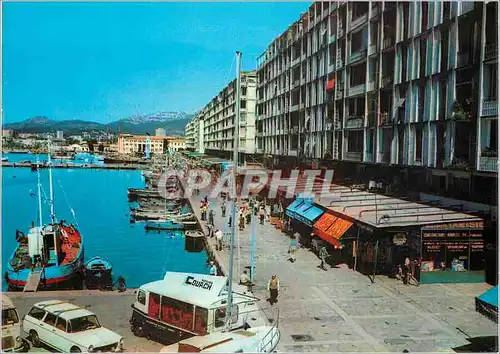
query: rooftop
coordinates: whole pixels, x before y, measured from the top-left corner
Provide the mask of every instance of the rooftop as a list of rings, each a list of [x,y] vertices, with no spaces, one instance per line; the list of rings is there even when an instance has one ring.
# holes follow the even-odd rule
[[[58,300],[48,300],[44,301],[34,304],[36,306],[67,320],[68,320],[85,316],[93,315],[95,314],[85,309],[71,303]]]

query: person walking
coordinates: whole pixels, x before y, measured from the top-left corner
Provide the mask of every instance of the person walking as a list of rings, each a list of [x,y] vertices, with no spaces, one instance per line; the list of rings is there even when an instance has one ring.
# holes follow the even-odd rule
[[[226,205],[225,201],[223,201],[221,207],[222,218],[223,217],[227,216],[226,215]]]
[[[320,250],[319,254],[321,261],[321,263],[319,267],[320,268],[326,271],[327,270],[325,267],[326,260],[328,257],[329,256],[325,246],[323,245]]]
[[[297,243],[295,238],[293,236],[290,240],[290,243],[288,252],[290,255],[290,259],[289,257],[290,262],[294,263],[296,259]]]
[[[239,221],[239,230],[242,231],[244,230],[245,222],[244,215],[243,217],[243,212],[240,212]]]
[[[260,224],[263,225],[264,225],[265,213],[265,211],[263,207],[262,206],[259,212]]]
[[[215,233],[216,240],[217,244],[216,246],[216,250],[221,251],[223,250],[223,233],[219,228]]]
[[[279,280],[275,274],[274,273],[268,283],[268,290],[270,294],[269,301],[272,306],[273,304],[278,302],[279,284]]]
[[[247,287],[247,289],[250,293],[252,290],[252,286],[254,285],[251,280],[248,274],[248,272],[245,268],[240,276],[239,283],[241,285],[246,285]]]
[[[214,226],[214,212],[212,208],[209,212],[209,216],[208,214],[209,220],[209,224],[213,226]]]

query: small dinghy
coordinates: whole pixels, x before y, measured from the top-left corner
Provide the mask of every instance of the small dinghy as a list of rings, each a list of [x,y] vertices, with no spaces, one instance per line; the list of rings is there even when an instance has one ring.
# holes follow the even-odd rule
[[[112,264],[107,260],[99,256],[97,256],[89,260],[85,265],[85,282],[88,289],[102,289],[111,290],[113,285],[112,280]]]

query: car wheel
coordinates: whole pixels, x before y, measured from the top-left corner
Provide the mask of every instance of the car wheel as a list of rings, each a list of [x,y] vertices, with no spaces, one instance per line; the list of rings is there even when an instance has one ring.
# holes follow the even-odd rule
[[[29,342],[23,339],[22,351],[24,352],[28,352],[30,350],[30,346]]]
[[[81,353],[81,349],[78,347],[72,347],[70,350],[71,353]]]
[[[34,347],[38,348],[42,345],[41,344],[40,340],[36,331],[32,330],[31,332],[30,330],[30,339]]]

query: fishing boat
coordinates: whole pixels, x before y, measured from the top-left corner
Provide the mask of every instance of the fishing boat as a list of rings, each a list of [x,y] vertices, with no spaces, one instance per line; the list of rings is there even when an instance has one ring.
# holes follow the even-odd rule
[[[108,289],[112,288],[112,264],[107,260],[99,256],[96,256],[89,260],[85,265],[85,282],[87,289]]]
[[[2,162],[8,162],[8,157],[2,156]]]
[[[53,288],[63,289],[81,286],[81,280],[84,256],[84,247],[83,238],[77,227],[72,224],[66,224],[65,220],[57,220],[54,208],[54,196],[53,192],[51,160],[49,155],[47,165],[49,172],[50,194],[49,204],[50,208],[50,221],[44,224],[42,212],[42,186],[40,180],[40,172],[37,168],[38,186],[38,226],[33,222],[27,235],[19,229],[16,234],[17,246],[7,264],[4,276],[9,288],[13,290],[35,291],[40,288],[46,289]],[[74,218],[74,211],[70,208],[71,212]]]
[[[176,222],[169,220],[170,221],[162,222],[147,222],[145,226],[145,230],[148,231],[163,231],[176,230],[180,230],[184,229],[184,225],[185,224]]]

